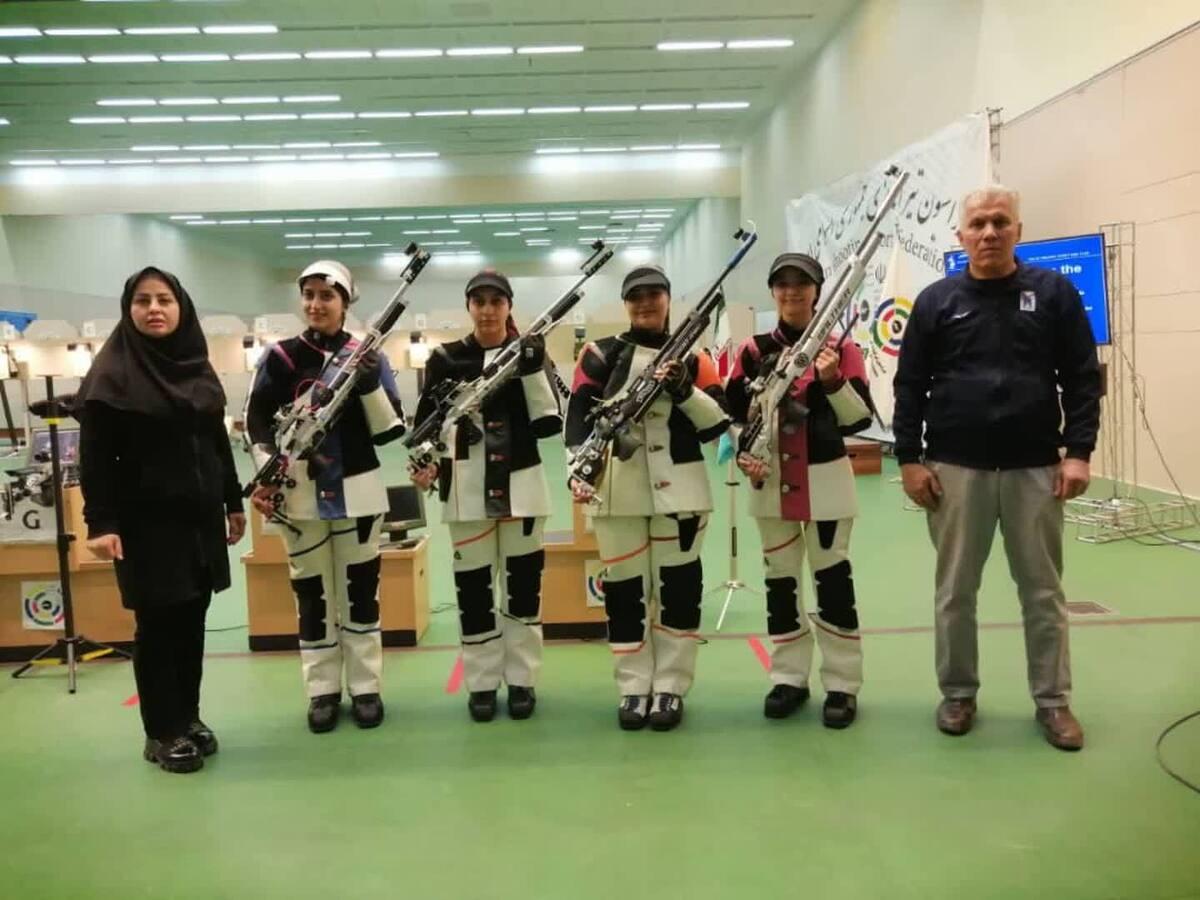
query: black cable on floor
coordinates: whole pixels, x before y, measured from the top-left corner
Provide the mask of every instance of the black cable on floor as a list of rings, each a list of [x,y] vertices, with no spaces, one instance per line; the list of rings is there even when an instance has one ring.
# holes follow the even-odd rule
[[[1156,754],[1159,765],[1169,776],[1193,791],[1200,794],[1200,786],[1188,780],[1170,768],[1164,760],[1161,751],[1161,745],[1166,737],[1177,727],[1194,718],[1200,717],[1200,709],[1180,718],[1165,728],[1159,736],[1155,745]]]
[[[214,633],[225,632],[244,629],[248,628],[248,624],[243,624],[234,626],[215,628],[206,628],[205,633]]]

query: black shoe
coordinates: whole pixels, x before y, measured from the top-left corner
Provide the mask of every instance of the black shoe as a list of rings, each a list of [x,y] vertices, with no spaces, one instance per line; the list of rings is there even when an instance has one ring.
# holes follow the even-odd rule
[[[532,716],[536,706],[536,694],[533,687],[510,686],[507,693],[507,706],[510,717],[519,720],[527,719]]]
[[[214,733],[204,722],[197,718],[190,725],[186,736],[194,743],[204,757],[210,756],[216,753],[219,748],[218,741]]]
[[[824,704],[823,713],[823,722],[826,727],[838,729],[844,729],[853,723],[856,717],[856,697],[842,692],[829,691]]]
[[[493,719],[497,710],[497,690],[471,692],[468,701],[469,712],[473,720],[477,722],[487,722]]]
[[[197,771],[203,767],[203,756],[195,744],[186,735],[174,739],[161,741],[149,738],[145,741],[143,756],[146,761],[154,762],[164,770],[173,773],[189,773]]]
[[[377,727],[384,720],[384,707],[379,693],[371,693],[356,696],[352,696],[352,715],[357,725],[364,729]]]
[[[639,730],[647,724],[647,715],[651,699],[645,695],[627,695],[622,698],[622,703],[618,710],[618,721],[622,730]]]
[[[648,717],[651,727],[657,731],[670,731],[680,724],[683,716],[683,700],[680,695],[665,693],[657,693],[654,698],[653,708]]]
[[[785,684],[775,684],[764,700],[764,715],[769,718],[778,719],[786,718],[793,713],[809,699],[810,692],[808,687],[797,687]]]
[[[322,733],[331,731],[336,727],[340,713],[340,694],[327,694],[311,698],[307,716],[309,729],[314,733]]]

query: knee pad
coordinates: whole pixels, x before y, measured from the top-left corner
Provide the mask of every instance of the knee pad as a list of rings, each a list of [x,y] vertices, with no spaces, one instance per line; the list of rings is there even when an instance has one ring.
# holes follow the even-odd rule
[[[532,553],[508,558],[506,562],[507,577],[506,584],[509,601],[509,614],[515,618],[528,619],[536,619],[540,614],[540,593],[542,572],[544,567],[545,553],[543,549]]]
[[[496,621],[493,606],[492,579],[492,570],[489,565],[478,569],[455,573],[455,578],[462,635],[466,637],[488,633],[496,630]]]
[[[765,579],[768,620],[768,633],[772,635],[786,634],[801,630],[797,599],[797,580],[792,577]]]
[[[368,543],[373,530],[374,525],[379,516],[361,516],[356,519],[356,534],[357,540],[360,545],[364,545]]]
[[[661,594],[662,609],[661,620],[664,626],[678,630],[694,630],[699,627],[701,618],[700,605],[703,586],[702,563],[698,559],[682,565],[661,567],[660,574],[662,583]]]
[[[327,607],[321,575],[317,575],[291,580],[291,584],[296,597],[299,623],[298,629],[300,640],[311,642],[322,641],[326,636],[326,625]]]
[[[838,520],[824,520],[815,522],[820,547],[825,550],[829,550],[833,545],[837,530]]]
[[[351,564],[347,566],[348,587],[347,585],[350,619],[353,624],[372,625],[379,621],[380,615],[378,597],[378,589],[380,574],[380,558],[377,556],[372,559],[362,563]]]
[[[848,559],[815,573],[817,600],[819,612],[822,619],[832,625],[849,630],[856,630],[859,624],[855,606],[855,597],[850,564]]]
[[[603,585],[605,605],[608,622],[609,642],[618,644],[639,643],[644,639],[646,610],[643,577],[639,575],[632,578],[617,581],[605,580]]]

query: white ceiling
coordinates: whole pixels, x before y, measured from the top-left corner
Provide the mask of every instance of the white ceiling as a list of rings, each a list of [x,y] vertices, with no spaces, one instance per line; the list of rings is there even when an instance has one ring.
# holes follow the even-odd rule
[[[43,2],[0,3],[0,29],[36,29],[41,36],[0,36],[0,83],[0,114],[11,124],[0,127],[0,163],[33,160],[89,164],[88,160],[188,158],[254,160],[256,156],[370,153],[533,154],[537,149],[739,144],[749,125],[769,109],[792,71],[823,42],[855,0],[743,0],[739,4],[701,0],[687,3],[506,1],[502,2],[384,2],[380,0],[233,2]],[[662,41],[735,41],[764,39],[793,41],[787,48],[674,51],[655,49]],[[125,29],[174,27],[215,28],[249,24],[275,26],[275,34],[126,35]],[[83,36],[45,34],[62,28],[119,28],[117,35]],[[512,48],[500,56],[449,56],[471,46]],[[202,62],[163,61],[181,54],[216,54],[229,60]],[[238,61],[238,55],[299,53],[300,59]],[[488,115],[487,110],[581,109],[577,112]],[[382,58],[388,51],[442,51],[437,57]],[[582,45],[582,52],[531,54],[521,49]],[[88,60],[147,54],[161,61],[117,63]],[[368,53],[363,59],[321,59],[329,51]],[[361,147],[287,148],[285,144],[320,142]],[[108,124],[71,124],[71,118],[125,118]],[[98,106],[106,100],[155,101],[141,106]],[[77,64],[36,61],[47,57],[86,60]],[[467,115],[428,117],[420,113],[465,111]],[[174,150],[133,151],[134,147],[179,147]],[[370,118],[379,113],[411,114],[401,118]],[[281,120],[244,119],[248,116],[290,116]],[[231,98],[260,98],[258,102],[226,103]],[[747,107],[713,108],[704,104],[743,104]],[[585,111],[605,106],[637,109]],[[337,100],[281,101],[305,97]],[[689,108],[654,110],[660,104]]]

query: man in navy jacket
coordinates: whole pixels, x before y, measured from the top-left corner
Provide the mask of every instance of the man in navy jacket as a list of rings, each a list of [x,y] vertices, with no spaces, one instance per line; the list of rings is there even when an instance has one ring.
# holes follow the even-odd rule
[[[925,510],[937,556],[935,611],[937,672],[943,699],[937,710],[937,727],[947,734],[964,735],[973,725],[979,681],[977,667],[976,594],[998,522],[1022,608],[1030,689],[1046,740],[1059,749],[1078,750],[1083,746],[1083,731],[1069,709],[1070,675],[1067,612],[1061,583],[1063,503],[1085,492],[1099,423],[1100,373],[1094,340],[1077,290],[1059,273],[1023,264],[1013,254],[1021,233],[1018,194],[994,185],[965,196],[957,235],[969,258],[968,270],[930,285],[918,296],[905,330],[895,382],[894,445],[906,494]]]

